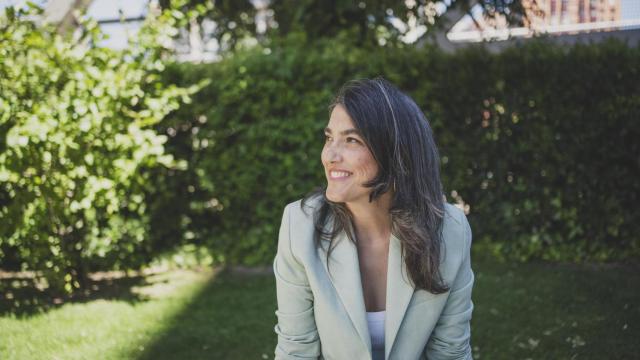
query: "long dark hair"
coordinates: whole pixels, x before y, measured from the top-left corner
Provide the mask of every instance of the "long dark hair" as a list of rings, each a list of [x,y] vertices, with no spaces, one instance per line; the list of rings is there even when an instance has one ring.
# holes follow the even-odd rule
[[[394,193],[391,208],[392,233],[400,240],[403,256],[411,279],[417,289],[423,289],[436,294],[445,292],[449,289],[443,282],[439,269],[442,238],[442,225],[444,213],[444,198],[440,175],[439,155],[429,123],[423,113],[410,97],[382,78],[353,80],[344,84],[329,107],[330,113],[337,104],[344,108],[361,134],[379,167],[377,176],[363,186],[372,188],[369,198],[370,202],[392,189]],[[329,243],[327,250],[327,263],[335,244],[334,240],[338,233],[345,231],[351,241],[356,242],[352,225],[352,215],[344,203],[334,203],[325,197],[326,186],[307,195],[302,202],[303,211],[311,198],[320,200],[314,211],[315,239],[316,246],[323,246],[323,241]],[[333,224],[332,229],[326,229],[329,223]]]

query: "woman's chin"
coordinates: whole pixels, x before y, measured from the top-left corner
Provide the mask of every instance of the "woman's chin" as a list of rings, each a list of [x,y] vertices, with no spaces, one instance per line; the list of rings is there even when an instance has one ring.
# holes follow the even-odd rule
[[[342,194],[341,194],[331,191],[328,189],[325,193],[326,198],[330,201],[336,203],[340,203],[345,202],[345,196]]]

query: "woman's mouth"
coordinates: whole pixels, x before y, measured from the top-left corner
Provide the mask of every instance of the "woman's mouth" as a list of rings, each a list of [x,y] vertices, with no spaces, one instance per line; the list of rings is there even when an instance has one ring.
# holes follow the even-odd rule
[[[333,170],[329,172],[329,176],[331,180],[338,180],[345,179],[352,175],[352,173],[347,171],[339,170]]]

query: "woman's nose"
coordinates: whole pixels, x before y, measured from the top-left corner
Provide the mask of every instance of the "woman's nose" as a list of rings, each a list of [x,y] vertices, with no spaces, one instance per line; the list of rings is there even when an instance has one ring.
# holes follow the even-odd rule
[[[329,162],[332,163],[340,162],[342,159],[341,151],[337,145],[331,144],[327,149],[327,153]]]

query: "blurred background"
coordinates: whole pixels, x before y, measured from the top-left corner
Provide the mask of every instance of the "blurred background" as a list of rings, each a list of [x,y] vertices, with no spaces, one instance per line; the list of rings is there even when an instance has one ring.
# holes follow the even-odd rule
[[[441,155],[442,178],[447,200],[465,210],[474,232],[473,255],[476,275],[472,345],[475,358],[502,359],[595,358],[635,359],[640,318],[640,213],[636,210],[640,188],[640,149],[636,140],[640,134],[640,0],[531,0],[383,1],[256,0],[250,1],[44,0],[38,1],[0,1],[0,344],[0,359],[66,358],[168,358],[270,359],[275,345],[275,285],[271,270],[283,208],[325,182],[319,159],[332,96],[346,80],[383,76],[413,97],[431,122]]]

